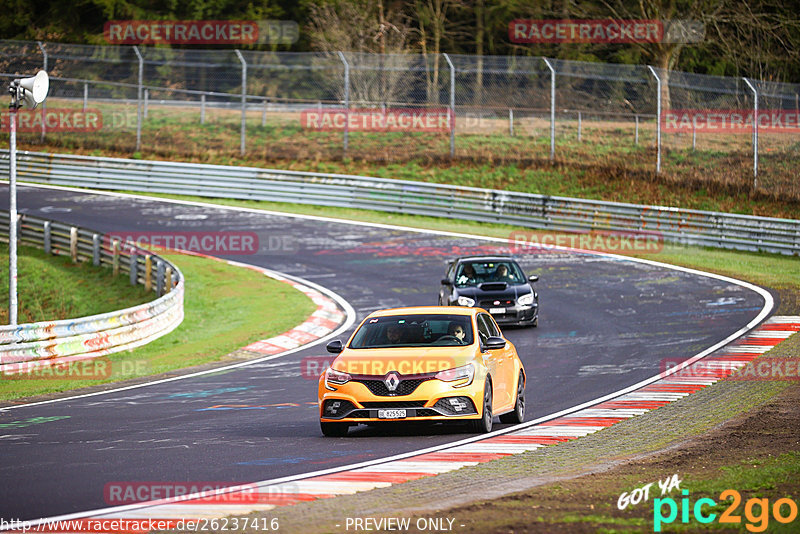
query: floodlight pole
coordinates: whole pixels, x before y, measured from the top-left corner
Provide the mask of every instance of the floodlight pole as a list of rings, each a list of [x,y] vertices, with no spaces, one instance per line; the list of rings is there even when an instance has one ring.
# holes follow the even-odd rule
[[[17,294],[17,215],[16,192],[16,146],[17,116],[18,103],[15,90],[11,105],[9,109],[10,125],[9,174],[9,326],[17,326],[18,299]]]

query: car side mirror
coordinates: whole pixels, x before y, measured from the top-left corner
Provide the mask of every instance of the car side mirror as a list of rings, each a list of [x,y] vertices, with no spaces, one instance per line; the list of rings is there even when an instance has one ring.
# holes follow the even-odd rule
[[[326,346],[326,350],[330,353],[335,354],[340,354],[343,350],[343,345],[341,340],[334,340],[329,342]]]
[[[534,283],[538,281],[539,279],[538,275],[530,275],[528,278],[528,280],[532,283]]]
[[[484,342],[484,348],[487,350],[496,350],[503,349],[506,345],[506,340],[501,337],[491,336]]]
[[[448,279],[444,278],[442,279],[441,280],[441,284],[444,285],[452,285],[452,282]]]

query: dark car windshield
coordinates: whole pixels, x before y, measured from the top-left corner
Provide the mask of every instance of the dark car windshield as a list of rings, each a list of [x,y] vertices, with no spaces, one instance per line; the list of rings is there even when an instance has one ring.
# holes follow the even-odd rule
[[[359,328],[350,344],[350,348],[357,349],[402,347],[457,346],[473,344],[473,333],[470,316],[458,315],[428,314],[402,315],[370,318]]]
[[[505,282],[511,284],[520,284],[525,282],[524,274],[515,261],[509,260],[504,261],[488,261],[462,262],[458,267],[454,281],[456,287],[464,287],[475,286],[481,283],[488,282]]]

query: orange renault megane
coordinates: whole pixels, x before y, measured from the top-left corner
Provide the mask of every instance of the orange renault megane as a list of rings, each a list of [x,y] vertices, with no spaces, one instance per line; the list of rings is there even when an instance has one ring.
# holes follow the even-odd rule
[[[384,309],[370,314],[358,327],[345,346],[338,339],[327,344],[327,351],[338,355],[320,378],[318,395],[322,433],[327,436],[345,436],[350,426],[389,421],[463,422],[473,432],[490,432],[494,415],[503,422],[522,423],[525,407],[524,393],[526,374],[513,344],[506,340],[491,315],[481,308],[431,307]]]

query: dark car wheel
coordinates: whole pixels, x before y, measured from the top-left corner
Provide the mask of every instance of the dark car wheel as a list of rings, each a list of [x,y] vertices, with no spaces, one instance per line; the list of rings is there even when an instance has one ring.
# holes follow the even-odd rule
[[[513,411],[499,416],[500,422],[507,423],[517,424],[523,422],[525,413],[525,402],[524,393],[525,389],[524,376],[521,371],[518,378],[518,383],[516,401]]]
[[[342,437],[347,435],[348,431],[350,425],[346,423],[332,422],[320,422],[321,430],[324,436],[329,437]]]
[[[478,433],[487,433],[492,431],[492,421],[493,417],[492,412],[492,388],[491,383],[487,377],[484,390],[483,409],[481,418],[470,422],[469,428],[471,432]]]

